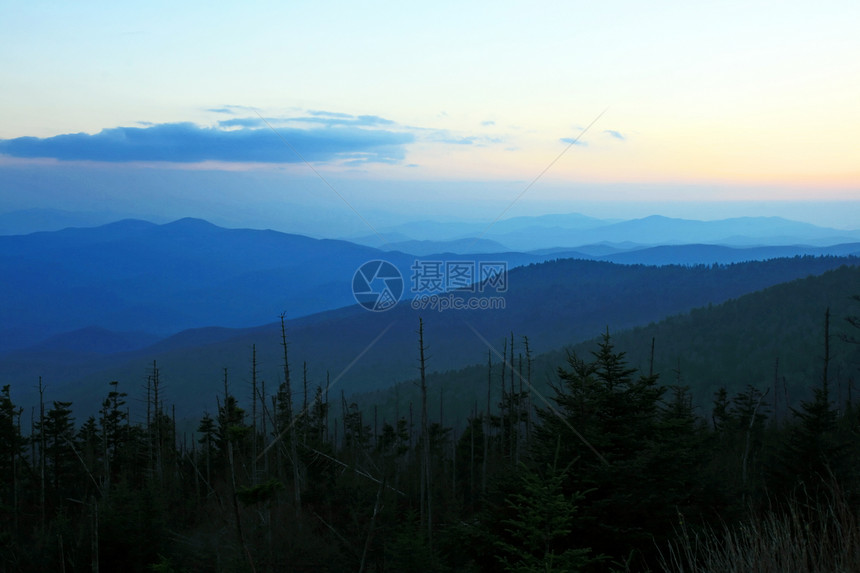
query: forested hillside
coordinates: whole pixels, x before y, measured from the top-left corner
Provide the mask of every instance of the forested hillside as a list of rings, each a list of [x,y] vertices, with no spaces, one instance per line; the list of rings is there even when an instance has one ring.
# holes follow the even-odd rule
[[[848,342],[854,329],[846,318],[860,314],[860,304],[854,297],[860,290],[860,267],[845,266],[819,275],[794,280],[717,304],[711,304],[646,325],[624,330],[610,329],[616,346],[625,352],[630,363],[641,370],[658,373],[662,380],[690,386],[692,404],[702,416],[708,414],[714,392],[723,386],[731,393],[743,392],[749,385],[770,392],[776,415],[787,416],[790,409],[812,396],[808,383],[820,370],[823,359],[824,315],[829,308],[832,317],[829,356],[834,397],[840,404],[860,391],[860,357],[857,346]],[[459,369],[428,374],[431,408],[438,412],[441,405],[449,420],[465,420],[476,401],[486,400],[486,388],[474,382],[486,376],[488,355],[485,347],[482,363]],[[599,344],[599,336],[547,352],[535,352],[532,337],[526,332],[509,332],[506,340],[495,345],[496,350],[511,357],[519,370],[527,362],[525,343],[529,343],[531,385],[535,391],[548,395],[556,378],[558,365],[566,360],[568,351],[587,356]],[[374,407],[389,418],[397,408],[417,400],[416,383],[413,379],[398,384],[396,388],[358,394],[353,397],[365,412],[372,412]],[[490,363],[498,363],[501,357],[491,352]]]
[[[590,339],[607,327],[613,332],[649,323],[697,307],[714,304],[790,280],[817,274],[857,261],[853,258],[800,257],[724,265],[646,267],[567,259],[510,269],[508,293],[504,293],[504,309],[439,312],[432,308],[414,310],[406,299],[386,313],[369,313],[355,306],[287,321],[291,354],[297,363],[306,362],[313,385],[343,373],[339,383],[347,395],[388,387],[416,376],[412,340],[419,315],[424,317],[429,340],[433,340],[430,372],[442,372],[484,362],[487,347],[475,331],[498,347],[512,331],[518,336],[527,335],[535,355]],[[224,367],[242,389],[240,396],[248,396],[251,347],[256,344],[260,376],[271,387],[281,382],[278,323],[250,329],[195,329],[133,352],[99,356],[61,349],[12,353],[0,357],[0,369],[27,409],[37,403],[36,382],[41,375],[47,387],[47,399],[72,399],[78,411],[93,415],[99,407],[98,397],[106,381],[118,380],[134,398],[139,398],[154,360],[161,368],[167,398],[176,405],[179,418],[198,417],[206,407],[212,410]],[[129,406],[138,421],[142,413],[136,400]],[[463,293],[463,297],[475,297],[481,293]]]
[[[586,349],[579,347],[557,360],[546,392],[535,393],[536,361],[525,335],[501,335],[505,342],[487,355],[487,366],[461,372],[472,389],[464,417],[430,401],[435,388],[427,373],[434,344],[420,319],[414,322],[410,356],[418,372],[412,396],[401,395],[394,408],[358,406],[331,380],[309,384],[304,367],[294,360],[285,325],[281,322],[281,383],[264,387],[252,351],[249,393],[224,370],[219,388],[211,393],[215,408],[198,418],[194,434],[179,429],[157,365],[148,374],[142,419],[129,418],[130,391],[117,382],[104,383],[98,415],[78,418],[70,402],[46,400],[30,413],[18,408],[8,385],[0,396],[0,470],[5,477],[0,494],[0,566],[10,571],[83,570],[168,571],[500,571],[727,570],[725,564],[745,562],[748,570],[825,571],[857,569],[860,539],[856,529],[860,417],[850,385],[860,323],[860,298],[841,299],[859,283],[856,268],[844,267],[614,337],[608,331]],[[733,335],[747,347],[746,320],[757,321],[791,302],[794,309],[772,327],[790,342],[803,331],[814,344],[799,343],[786,349],[809,368],[797,373],[806,393],[790,410],[769,383],[738,388],[730,370],[702,408],[694,405],[693,394],[712,390],[699,384],[699,369],[668,371],[625,353],[620,339],[640,336],[669,348],[669,325],[678,324],[680,338],[693,339],[708,317],[734,320],[709,325],[716,342]],[[826,304],[802,304],[796,296],[822,292]],[[723,364],[732,350],[715,342],[716,364]],[[788,359],[775,372],[795,375]]]

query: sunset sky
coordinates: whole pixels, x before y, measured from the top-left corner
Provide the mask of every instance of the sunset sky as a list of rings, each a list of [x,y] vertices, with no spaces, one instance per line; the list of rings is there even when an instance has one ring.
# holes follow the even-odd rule
[[[256,2],[224,7],[210,3],[27,2],[0,1],[0,212],[43,206],[154,217],[200,216],[235,225],[274,226],[282,208],[285,231],[291,214],[304,213],[322,225],[352,217],[337,193],[369,218],[443,216],[492,220],[534,181],[508,215],[577,211],[598,216],[642,216],[654,213],[701,218],[727,215],[782,215],[822,224],[858,228],[860,219],[860,2],[654,2],[408,3]]]

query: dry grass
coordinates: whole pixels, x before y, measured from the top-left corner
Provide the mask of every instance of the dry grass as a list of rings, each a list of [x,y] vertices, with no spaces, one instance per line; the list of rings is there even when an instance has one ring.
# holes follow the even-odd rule
[[[665,549],[661,548],[661,565],[664,570],[682,573],[724,573],[771,572],[775,573],[838,572],[860,572],[860,532],[857,515],[849,506],[839,487],[831,486],[825,494],[813,501],[808,495],[792,498],[782,510],[769,510],[758,514],[733,527],[725,526],[721,531],[710,529],[703,533],[692,533],[686,525],[682,525],[677,539]]]

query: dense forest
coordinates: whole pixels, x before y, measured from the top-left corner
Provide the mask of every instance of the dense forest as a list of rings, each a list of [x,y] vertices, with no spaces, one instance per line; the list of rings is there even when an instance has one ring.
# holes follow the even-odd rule
[[[388,419],[372,416],[345,397],[332,381],[309,388],[306,368],[290,363],[288,332],[282,328],[283,378],[275,389],[258,378],[255,352],[249,353],[250,392],[237,391],[225,369],[215,411],[203,415],[192,434],[181,430],[165,397],[158,364],[152,363],[144,396],[130,395],[117,380],[107,383],[98,415],[77,421],[71,401],[47,400],[40,380],[41,404],[30,413],[17,406],[8,384],[0,395],[0,567],[4,571],[611,571],[675,570],[680,571],[844,571],[860,569],[860,533],[857,522],[860,457],[860,416],[848,372],[830,369],[835,350],[857,354],[860,317],[832,315],[828,307],[819,314],[817,353],[810,357],[809,397],[780,417],[773,416],[773,392],[769,386],[715,390],[706,414],[694,407],[690,389],[697,380],[658,374],[651,363],[635,368],[607,330],[591,352],[571,351],[559,365],[549,393],[535,391],[531,382],[533,358],[527,337],[507,336],[499,352],[488,352],[486,369],[472,383],[486,392],[462,424],[446,427],[444,413],[428,407],[427,363],[430,359],[422,321],[415,325],[414,358],[418,368],[417,397]],[[132,422],[129,403],[141,399],[146,420]],[[833,392],[837,384],[849,388],[842,397]]]

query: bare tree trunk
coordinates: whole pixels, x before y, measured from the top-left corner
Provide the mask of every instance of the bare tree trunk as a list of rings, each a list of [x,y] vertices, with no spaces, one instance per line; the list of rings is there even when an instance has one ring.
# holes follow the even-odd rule
[[[490,423],[491,409],[491,396],[492,374],[492,351],[488,349],[488,374],[487,397],[487,405],[486,414],[484,422],[484,444],[482,466],[482,491],[486,493],[487,479],[487,474],[489,447],[489,437],[491,425]]]
[[[470,446],[470,486],[470,501],[475,491],[475,423],[478,419],[477,414],[478,408],[476,399],[474,406],[473,417],[470,426],[470,437],[471,441]],[[454,459],[454,465],[456,468],[456,456]]]
[[[326,442],[329,442],[329,403],[330,373],[327,370],[326,375],[326,379],[325,402],[326,406],[325,411],[325,438]]]
[[[775,357],[774,370],[774,382],[773,380],[774,398],[773,411],[774,422],[778,424],[779,420],[778,399],[778,383],[779,361],[779,356]]]
[[[508,416],[507,392],[506,383],[507,357],[507,336],[504,340],[501,370],[500,421],[499,451],[500,459],[503,459],[505,448],[505,441],[507,432]]]
[[[419,318],[419,353],[420,383],[422,402],[421,422],[422,442],[422,478],[421,482],[423,518],[426,518],[428,541],[428,545],[432,548],[432,520],[431,487],[429,423],[428,419],[425,350],[423,335],[423,320]]]
[[[381,481],[379,486],[367,536],[365,542],[360,564],[359,573],[363,573],[365,571],[366,559],[374,531],[375,523],[377,516],[382,507],[381,502],[381,498],[385,484],[385,478],[383,475],[383,480]]]
[[[290,446],[291,464],[293,468],[294,496],[297,521],[301,519],[301,482],[299,465],[299,461],[296,448],[296,436],[295,425],[293,422],[293,414],[292,399],[288,353],[288,348],[285,329],[285,315],[281,314],[281,325],[282,343],[284,362],[284,380],[286,397],[288,402],[285,406],[287,417],[288,430],[290,435]]]
[[[161,424],[161,406],[159,394],[159,372],[157,366],[156,361],[153,361],[153,372],[152,376],[153,384],[153,399],[155,422],[154,426],[155,432],[155,441],[156,473],[159,483],[163,483],[162,462],[162,447]],[[226,387],[226,368],[225,370],[225,389]]]
[[[45,482],[46,462],[45,458],[46,444],[46,438],[44,424],[45,417],[44,396],[44,392],[45,388],[42,382],[42,378],[40,375],[38,388],[40,399],[40,411],[39,434],[40,449],[39,454],[40,478],[40,504],[42,529],[44,530],[46,526],[46,509]]]
[[[170,452],[172,453],[174,470],[174,478],[178,478],[179,474],[179,457],[175,454],[177,446],[175,403],[171,405],[171,421],[172,425],[171,432],[171,441]]]
[[[521,352],[518,356],[518,367],[519,389],[517,396],[516,409],[516,433],[515,437],[516,441],[516,449],[515,464],[518,465],[520,459],[521,441],[523,409],[523,357]]]
[[[94,496],[91,500],[92,521],[91,525],[92,529],[91,540],[91,561],[92,573],[99,573],[99,538],[98,534],[99,530],[98,507],[98,503]]]
[[[509,367],[511,371],[510,382],[510,398],[511,402],[509,407],[510,425],[509,456],[513,465],[516,465],[515,449],[516,443],[516,428],[515,424],[517,420],[518,414],[517,404],[515,403],[514,368],[515,359],[514,350],[514,337],[512,331],[511,335]]]
[[[830,347],[830,309],[828,306],[825,313],[824,353],[823,375],[822,382],[825,393],[828,389],[829,377]]]
[[[269,470],[269,456],[267,452],[269,436],[267,430],[267,410],[266,399],[265,380],[261,380],[260,398],[261,408],[261,424],[262,444],[265,454],[264,452],[263,460],[264,474],[268,476]]]
[[[252,572],[256,572],[253,560],[244,538],[236,490],[236,486],[234,460],[232,441],[228,440],[227,444],[228,448],[228,460],[230,465],[232,502],[236,524],[238,540],[247,559]]]
[[[525,397],[526,423],[526,443],[529,443],[531,435],[532,409],[531,404],[531,378],[533,359],[529,344],[528,337],[524,335],[524,343],[526,355],[526,376],[525,380],[528,387]]]
[[[146,399],[147,403],[146,424],[147,446],[147,457],[150,468],[154,466],[154,453],[152,415],[152,376],[148,374],[146,385]],[[104,447],[107,448],[107,442]]]
[[[307,377],[307,363],[305,360],[303,363],[303,406],[301,414],[305,422],[307,418],[308,406]],[[303,422],[302,431],[302,443],[306,445],[307,428],[307,424]]]
[[[650,353],[649,370],[649,377],[653,376],[654,372],[654,366],[655,344],[655,337],[652,337]]]
[[[343,447],[346,448],[348,436],[347,421],[348,408],[346,403],[344,390],[342,388],[341,395],[342,414],[343,434],[342,438],[343,442]]]
[[[252,456],[251,480],[252,485],[257,485],[257,447],[258,443],[257,422],[257,376],[256,353],[256,345],[253,343],[252,348],[252,436],[251,452]]]
[[[455,499],[457,494],[456,485],[456,449],[457,441],[452,438],[451,445],[451,461],[452,483],[452,495]]]

